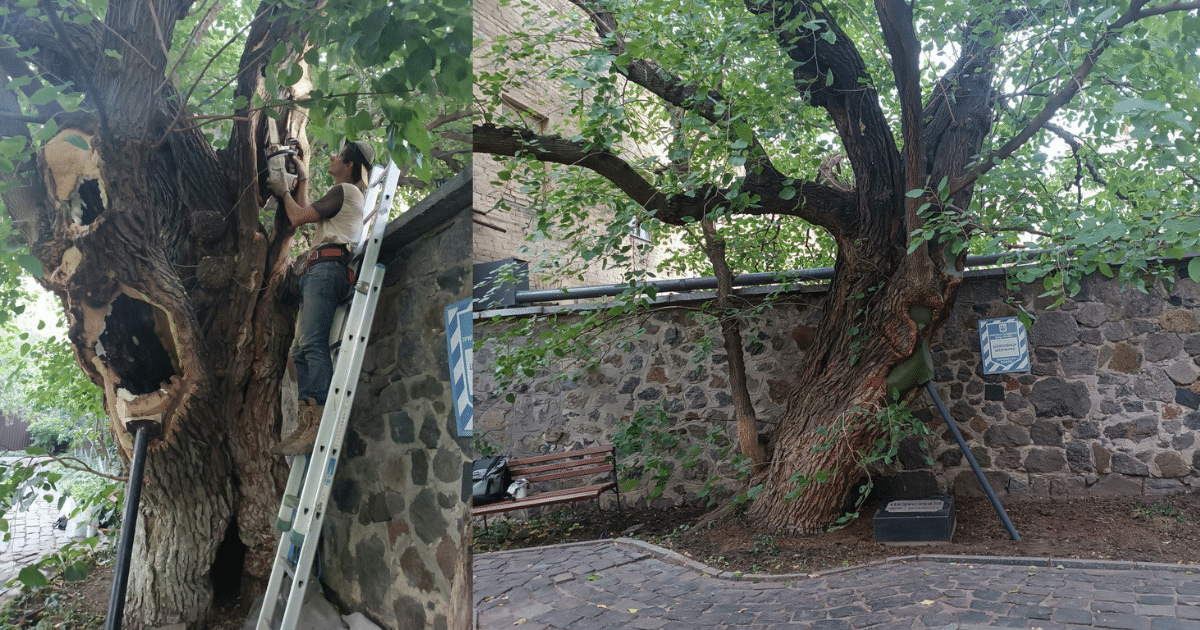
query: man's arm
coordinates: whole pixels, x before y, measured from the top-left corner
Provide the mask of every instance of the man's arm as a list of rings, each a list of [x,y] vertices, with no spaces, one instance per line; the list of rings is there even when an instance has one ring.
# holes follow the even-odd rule
[[[285,191],[280,197],[290,223],[293,227],[317,221],[322,217],[315,208],[307,203],[307,180],[300,180],[294,197],[290,191]]]

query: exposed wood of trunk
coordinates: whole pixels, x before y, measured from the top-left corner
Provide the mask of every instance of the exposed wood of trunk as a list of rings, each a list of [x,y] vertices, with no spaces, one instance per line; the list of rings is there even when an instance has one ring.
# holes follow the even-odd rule
[[[712,222],[706,219],[701,222],[705,245],[705,252],[712,263],[718,283],[717,300],[718,319],[728,360],[730,390],[734,406],[734,415],[741,454],[750,460],[753,471],[757,472],[766,462],[766,457],[758,438],[757,416],[748,389],[743,343],[737,311],[732,304],[732,275],[727,262],[724,240],[719,237]]]

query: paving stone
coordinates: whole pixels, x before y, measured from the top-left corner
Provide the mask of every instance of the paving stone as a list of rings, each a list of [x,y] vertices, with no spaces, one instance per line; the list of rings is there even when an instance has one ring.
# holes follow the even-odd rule
[[[1106,612],[1102,612],[1095,615],[1093,621],[1094,627],[1107,628],[1111,628],[1123,630],[1149,630],[1150,626],[1150,620],[1141,616],[1130,614]]]
[[[876,564],[811,578],[751,581],[702,577],[702,572],[720,573],[652,551],[629,555],[631,544],[607,542],[547,548],[523,553],[505,552],[476,556],[474,569],[480,628],[505,628],[524,618],[523,627],[590,630],[627,627],[643,630],[672,630],[686,628],[737,628],[741,630],[781,630],[793,628],[822,628],[830,630],[976,630],[984,628],[1040,628],[1047,630],[1106,628],[1113,630],[1200,630],[1200,591],[1190,575],[1157,567],[1146,570],[1130,562],[1049,570],[1045,559],[995,559],[978,563],[966,558]],[[607,565],[602,580],[582,581],[585,569]],[[508,601],[485,600],[481,592],[508,593]],[[540,575],[573,576],[557,583]],[[483,585],[507,584],[502,591]],[[1040,567],[1028,576],[1030,564]],[[635,616],[624,610],[637,607]]]

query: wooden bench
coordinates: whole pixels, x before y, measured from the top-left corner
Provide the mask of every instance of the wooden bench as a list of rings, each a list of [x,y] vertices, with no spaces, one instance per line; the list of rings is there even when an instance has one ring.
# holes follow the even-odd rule
[[[528,493],[523,499],[508,498],[494,503],[472,507],[472,515],[485,517],[489,515],[531,508],[595,500],[599,509],[599,497],[603,492],[612,491],[616,496],[619,515],[623,518],[616,469],[616,447],[600,445],[588,448],[526,458],[510,459],[508,465],[513,479],[526,478],[530,485]],[[537,484],[571,479],[585,480],[589,485],[540,491]],[[599,475],[605,475],[607,479],[598,483],[592,483]]]

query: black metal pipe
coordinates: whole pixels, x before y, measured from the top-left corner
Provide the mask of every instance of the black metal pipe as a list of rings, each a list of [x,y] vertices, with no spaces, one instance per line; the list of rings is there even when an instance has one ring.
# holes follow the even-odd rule
[[[525,290],[516,291],[514,298],[517,304],[528,304],[548,301],[589,299],[615,296],[629,289],[630,284],[612,284],[608,285],[594,285],[566,288]],[[759,286],[787,282],[825,280],[832,279],[834,272],[832,267],[807,270],[796,270],[780,272],[764,272],[739,274],[733,278],[733,287]],[[654,286],[659,292],[677,292],[711,290],[717,288],[716,277],[703,277],[646,281],[646,285]],[[969,255],[966,259],[966,267],[990,266],[999,263],[1016,263],[1031,259],[1050,250],[1030,250],[985,256]]]
[[[926,381],[925,386],[956,441],[995,510],[1008,532],[1012,541],[1020,542],[1020,537],[990,484],[987,480],[951,416],[931,381]]]
[[[150,421],[136,421],[131,424],[135,430],[134,450],[125,500],[125,504],[117,555],[114,568],[114,576],[105,626],[105,630],[121,630],[127,589],[130,560],[136,527],[137,514],[148,443],[158,427],[157,423]]]

